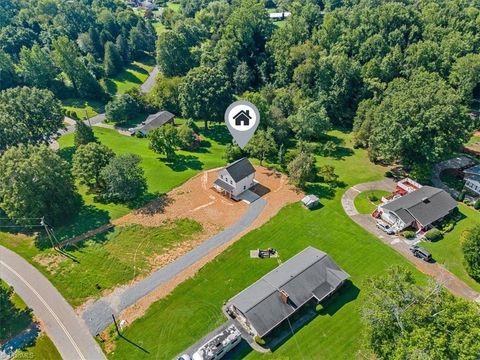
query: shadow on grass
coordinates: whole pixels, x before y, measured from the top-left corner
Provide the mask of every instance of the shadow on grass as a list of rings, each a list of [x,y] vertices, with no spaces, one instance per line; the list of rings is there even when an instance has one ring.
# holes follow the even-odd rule
[[[265,339],[267,343],[265,347],[269,348],[273,352],[277,350],[280,347],[296,333],[312,321],[319,316],[332,316],[345,305],[353,301],[358,297],[360,290],[349,280],[347,280],[341,289],[340,289],[328,299],[322,301],[321,305],[323,306],[321,310],[316,311],[316,303],[312,301],[308,303],[296,313],[286,320],[270,334]]]
[[[71,164],[76,150],[74,146],[68,146],[70,147],[61,148],[57,150],[57,154],[64,160]]]
[[[232,142],[232,137],[228,131],[227,127],[223,124],[215,124],[209,123],[209,129],[205,130],[206,129],[200,129],[200,134],[210,139],[211,139],[220,144],[225,145]]]
[[[145,215],[153,215],[161,213],[164,213],[166,207],[172,203],[174,201],[166,194],[164,194],[160,196],[149,202],[144,206],[135,211],[135,213]]]
[[[167,166],[173,170],[173,171],[178,172],[184,171],[189,169],[196,170],[203,170],[203,163],[196,156],[190,155],[177,154],[174,159],[161,159],[165,164]]]
[[[325,184],[317,183],[310,183],[305,186],[305,193],[309,194],[313,194],[320,198],[321,200],[322,198],[329,199],[333,199],[335,195],[335,188],[331,186]]]
[[[80,210],[77,216],[69,222],[53,230],[58,241],[63,241],[74,237],[86,232],[86,231],[94,229],[106,224],[110,221],[110,217],[107,211],[99,209],[92,205],[83,205]],[[52,247],[51,242],[47,234],[43,233],[41,236],[37,237],[36,246],[41,250]]]

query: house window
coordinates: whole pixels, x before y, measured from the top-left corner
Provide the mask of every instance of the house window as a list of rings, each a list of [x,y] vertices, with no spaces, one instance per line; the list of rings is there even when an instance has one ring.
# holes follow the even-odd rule
[[[223,179],[223,175],[220,175],[220,178]]]

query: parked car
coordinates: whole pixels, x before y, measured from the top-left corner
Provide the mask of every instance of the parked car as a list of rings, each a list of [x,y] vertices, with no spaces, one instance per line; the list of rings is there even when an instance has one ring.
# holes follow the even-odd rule
[[[433,259],[430,253],[425,249],[417,245],[414,245],[409,248],[413,255],[425,261],[426,262],[431,262]]]
[[[384,232],[390,235],[394,234],[394,232],[391,226],[387,224],[386,223],[381,221],[377,221],[376,224],[377,228],[378,228]]]
[[[178,360],[191,360],[191,358],[188,354],[185,354],[181,355],[181,356],[176,359]]]

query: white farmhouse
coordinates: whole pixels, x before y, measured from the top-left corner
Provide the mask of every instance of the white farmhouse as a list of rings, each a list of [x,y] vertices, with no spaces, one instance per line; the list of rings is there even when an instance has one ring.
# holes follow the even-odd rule
[[[218,178],[214,181],[214,186],[217,191],[224,193],[229,197],[237,200],[239,199],[239,195],[251,188],[256,184],[255,177],[255,169],[247,158],[242,158],[230,164],[224,168],[218,171]]]

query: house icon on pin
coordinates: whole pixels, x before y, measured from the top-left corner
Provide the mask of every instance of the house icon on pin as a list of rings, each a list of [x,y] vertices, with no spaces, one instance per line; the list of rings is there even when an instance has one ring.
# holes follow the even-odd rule
[[[236,114],[233,118],[235,121],[235,125],[237,126],[241,126],[241,125],[245,126],[249,126],[250,122],[250,121],[252,118],[249,113],[249,110],[242,110]]]

